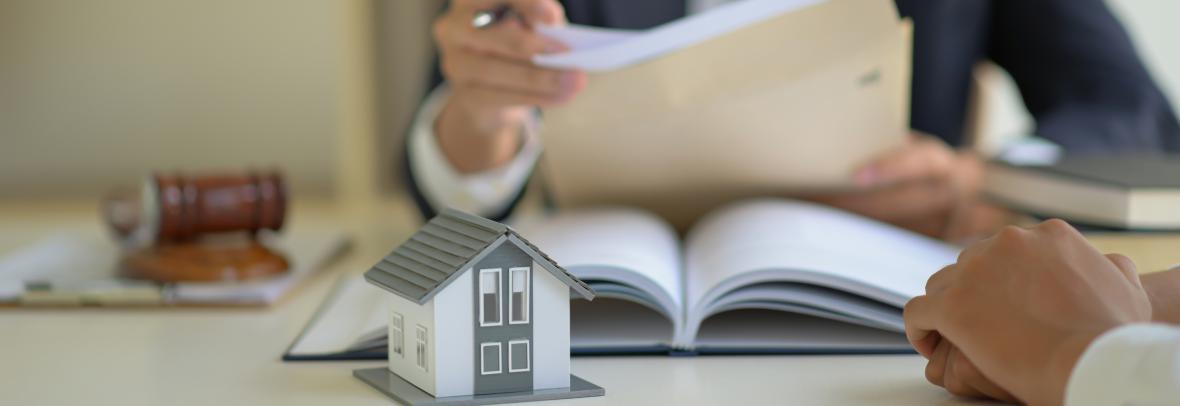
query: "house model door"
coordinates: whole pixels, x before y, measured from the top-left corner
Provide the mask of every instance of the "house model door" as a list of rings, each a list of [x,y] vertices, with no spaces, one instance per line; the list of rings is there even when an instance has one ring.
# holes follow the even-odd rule
[[[533,259],[512,243],[505,243],[490,253],[474,267],[475,313],[474,338],[475,394],[487,394],[533,390],[533,348],[532,297]]]

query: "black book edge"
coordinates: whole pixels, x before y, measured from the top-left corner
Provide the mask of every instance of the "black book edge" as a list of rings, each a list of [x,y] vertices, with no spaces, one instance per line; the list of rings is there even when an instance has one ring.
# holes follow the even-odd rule
[[[1111,188],[1126,192],[1141,191],[1167,191],[1176,190],[1176,188],[1170,187],[1140,187],[1105,179],[1100,179],[1080,174],[1070,172],[1062,171],[1057,164],[1043,165],[1021,165],[997,159],[988,160],[988,165],[992,165],[1009,169],[1029,172],[1044,175],[1063,180],[1085,184]],[[1119,156],[1113,156],[1113,160]]]

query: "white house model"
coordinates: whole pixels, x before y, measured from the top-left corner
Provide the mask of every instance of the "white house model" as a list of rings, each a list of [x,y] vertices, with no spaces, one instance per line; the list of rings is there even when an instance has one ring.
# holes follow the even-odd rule
[[[470,404],[493,403],[602,395],[603,390],[570,374],[570,295],[590,300],[595,296],[591,288],[561,267],[509,227],[484,218],[446,209],[364,274],[367,281],[392,293],[388,338],[388,376],[380,376],[386,371],[372,371],[372,380],[361,374],[368,370],[357,370],[357,376],[405,404],[428,404],[432,398],[471,397]],[[405,381],[402,388],[385,385],[393,377]],[[597,391],[578,392],[591,387]]]

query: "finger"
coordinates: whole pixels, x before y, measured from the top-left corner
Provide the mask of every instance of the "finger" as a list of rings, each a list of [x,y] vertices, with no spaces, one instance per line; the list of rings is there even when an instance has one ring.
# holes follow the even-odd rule
[[[553,70],[536,67],[530,64],[489,57],[482,57],[468,53],[457,53],[446,56],[443,60],[443,69],[451,83],[457,86],[469,86],[505,89],[520,93],[534,94],[552,97],[558,102],[570,98],[585,86],[586,76],[579,72]]]
[[[955,191],[948,182],[940,180],[927,180],[895,185],[891,187],[862,191],[861,192],[817,197],[813,199],[818,202],[850,211],[878,220],[895,224],[908,224],[916,220],[928,221],[940,219],[939,226],[946,222],[945,216],[955,204],[957,197]],[[938,232],[943,231],[940,226]]]
[[[944,382],[946,369],[947,356],[952,345],[947,340],[940,340],[930,357],[925,370],[926,379],[931,383],[938,386],[944,386]]]
[[[953,278],[955,268],[955,264],[951,264],[946,266],[935,273],[928,279],[925,289],[926,294],[932,294],[940,292],[946,288]]]
[[[907,339],[915,349],[926,358],[930,358],[937,343],[942,335],[937,334],[936,316],[935,312],[937,307],[933,305],[934,299],[930,296],[919,296],[910,300],[904,307],[903,314],[906,335]]]
[[[948,353],[946,357],[945,370],[943,374],[943,386],[949,392],[957,396],[966,397],[982,397],[983,393],[978,390],[957,374],[962,368],[961,364],[966,360],[959,353],[958,349],[952,345],[948,345]]]
[[[1120,254],[1105,254],[1106,258],[1112,262],[1120,271],[1126,279],[1139,289],[1143,289],[1140,277],[1137,269],[1137,265],[1128,257]]]
[[[1008,392],[982,374],[974,363],[968,358],[957,347],[953,347],[948,355],[949,358],[954,358],[953,367],[946,373],[947,379],[954,379],[959,381],[964,385],[969,387],[983,396],[994,399],[1012,402],[1016,399]]]
[[[503,0],[503,2],[509,5],[515,12],[520,14],[530,25],[534,24],[557,25],[564,24],[565,20],[564,10],[560,3],[555,0]]]
[[[566,45],[556,40],[543,36],[528,28],[517,20],[503,22],[485,30],[480,30],[469,27],[463,27],[455,33],[442,33],[446,36],[451,35],[452,43],[461,47],[465,50],[494,55],[504,58],[530,63],[532,57],[539,54],[563,52],[569,49]]]
[[[555,0],[451,0],[450,5],[451,11],[459,14],[459,18],[470,18],[476,11],[492,10],[502,5],[507,5],[524,19],[531,24],[539,23],[553,25],[562,24],[565,20],[564,11],[561,5]]]
[[[947,177],[952,171],[956,160],[956,153],[939,139],[932,137],[921,137],[916,140],[887,154],[879,159],[860,169],[855,176],[856,182],[862,186],[877,186],[915,180]]]

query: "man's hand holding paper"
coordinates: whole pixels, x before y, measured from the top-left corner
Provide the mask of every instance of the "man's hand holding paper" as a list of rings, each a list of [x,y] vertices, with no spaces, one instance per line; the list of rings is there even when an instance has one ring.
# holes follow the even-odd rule
[[[554,0],[514,0],[505,2],[485,0],[454,0],[445,15],[435,22],[433,32],[440,51],[441,68],[451,86],[451,97],[434,126],[438,141],[451,164],[461,172],[476,172],[500,165],[512,159],[518,148],[523,124],[530,118],[533,108],[554,106],[569,100],[585,85],[585,75],[575,70],[550,69],[533,65],[530,60],[534,55],[566,51],[567,47],[562,43],[540,35],[531,28],[539,24],[558,25],[565,23],[563,8]],[[502,19],[482,28],[474,26],[472,18],[477,12],[491,10],[504,3],[513,10]]]

